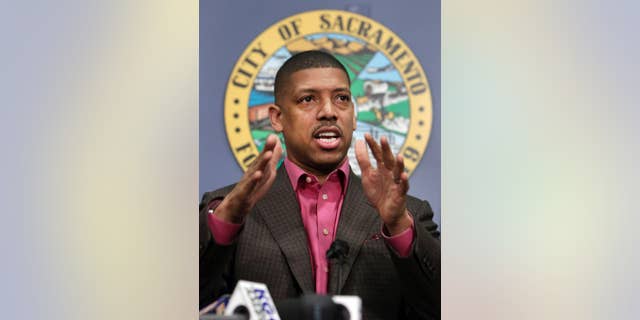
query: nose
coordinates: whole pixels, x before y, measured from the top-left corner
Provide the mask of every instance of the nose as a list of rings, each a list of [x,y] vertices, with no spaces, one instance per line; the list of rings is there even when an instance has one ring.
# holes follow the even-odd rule
[[[336,106],[334,104],[331,100],[332,99],[325,99],[318,112],[317,116],[318,120],[336,120],[337,118]]]

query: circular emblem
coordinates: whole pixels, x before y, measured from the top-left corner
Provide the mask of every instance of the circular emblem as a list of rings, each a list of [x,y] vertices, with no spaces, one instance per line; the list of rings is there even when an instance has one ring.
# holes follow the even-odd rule
[[[230,147],[239,164],[245,171],[262,149],[267,136],[274,131],[270,124],[268,109],[275,99],[273,95],[275,75],[280,66],[290,57],[299,52],[310,50],[321,50],[333,54],[345,67],[349,74],[357,124],[353,139],[363,139],[365,133],[370,133],[377,141],[383,135],[387,136],[394,154],[401,153],[405,160],[405,169],[410,175],[417,166],[425,151],[432,126],[432,100],[427,78],[421,65],[409,47],[393,32],[381,24],[367,17],[347,11],[331,10],[316,10],[302,13],[283,19],[268,28],[249,44],[235,65],[227,85],[224,114],[227,135]],[[348,153],[349,160],[354,173],[360,174],[353,143]]]

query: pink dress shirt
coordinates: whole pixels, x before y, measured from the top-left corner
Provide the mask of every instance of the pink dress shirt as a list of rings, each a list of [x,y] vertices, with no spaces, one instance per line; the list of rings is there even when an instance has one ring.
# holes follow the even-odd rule
[[[326,253],[335,239],[335,235],[349,175],[349,168],[348,161],[344,161],[342,165],[328,175],[324,183],[320,184],[316,177],[305,172],[287,158],[284,162],[289,178],[294,189],[300,206],[303,224],[306,230],[316,285],[316,292],[320,294],[327,294],[327,289],[329,266]]]
[[[334,240],[349,176],[349,162],[345,160],[341,166],[328,175],[324,183],[320,184],[315,176],[308,174],[287,158],[283,162],[296,195],[301,211],[301,216],[305,230],[307,234],[308,244],[316,287],[316,292],[320,294],[326,294],[329,274],[329,264],[326,258],[326,252]],[[228,223],[218,218],[214,214],[210,214],[207,219],[209,227],[216,242],[222,245],[227,245],[233,242],[242,225],[238,224]],[[387,235],[382,225],[381,233],[386,242],[402,257],[407,257],[410,253],[415,232],[413,221],[411,227],[399,234],[392,237]],[[211,202],[208,206],[209,213],[213,213],[221,200],[217,199]]]

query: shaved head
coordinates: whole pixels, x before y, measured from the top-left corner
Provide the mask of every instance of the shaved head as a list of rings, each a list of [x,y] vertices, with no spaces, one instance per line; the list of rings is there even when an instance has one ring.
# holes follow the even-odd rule
[[[295,54],[282,65],[278,71],[275,78],[274,91],[275,101],[276,105],[281,105],[282,94],[289,83],[290,75],[298,71],[313,68],[336,68],[341,69],[349,81],[349,76],[347,71],[345,68],[335,57],[328,53],[321,51],[313,50],[311,51],[306,51]]]

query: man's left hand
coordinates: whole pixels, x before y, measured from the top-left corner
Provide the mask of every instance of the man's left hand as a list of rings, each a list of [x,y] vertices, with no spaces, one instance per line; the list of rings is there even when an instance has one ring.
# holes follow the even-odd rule
[[[361,169],[361,175],[364,192],[370,203],[374,205],[391,236],[398,234],[410,227],[411,223],[411,219],[406,208],[406,197],[409,187],[407,174],[404,170],[404,163],[401,155],[394,156],[392,152],[387,138],[383,136],[380,140],[380,145],[376,142],[370,134],[365,134],[365,140],[372,152],[377,164],[377,168],[372,168],[364,141],[356,141],[355,151],[357,160]]]

